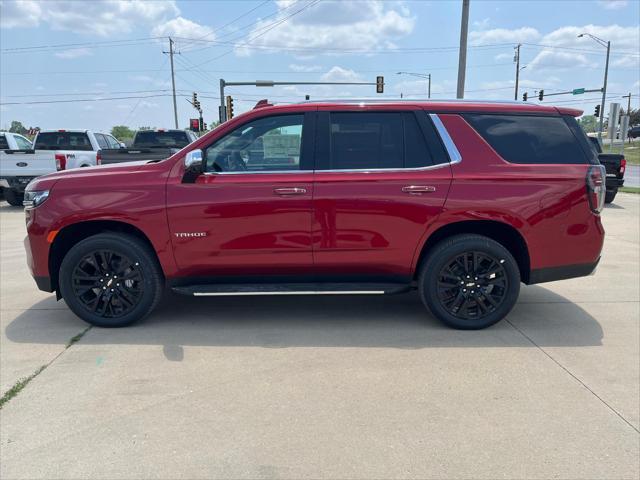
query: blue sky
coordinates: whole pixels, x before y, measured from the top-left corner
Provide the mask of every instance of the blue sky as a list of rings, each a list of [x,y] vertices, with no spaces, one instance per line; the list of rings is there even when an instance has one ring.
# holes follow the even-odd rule
[[[1,0],[0,5],[0,127],[7,127],[13,119],[40,128],[87,128],[106,131],[114,125],[173,127],[170,75],[166,36],[175,37],[178,54],[175,59],[179,122],[182,128],[195,113],[186,100],[197,90],[208,122],[217,118],[219,78],[234,81],[265,79],[288,81],[375,81],[375,75],[385,75],[385,98],[426,98],[425,80],[395,73],[401,71],[432,74],[432,98],[455,98],[461,1],[292,0],[200,1],[19,1]],[[601,88],[606,50],[589,38],[577,38],[577,34],[585,31],[612,42],[608,101],[627,102],[620,96],[632,92],[632,105],[637,109],[640,95],[640,4],[637,0],[573,1],[471,1],[465,98],[513,100],[515,69],[513,61],[514,46],[521,42],[521,92],[557,92],[581,87]],[[265,88],[233,87],[226,92],[234,96],[237,111],[249,110],[261,97],[280,102],[301,101],[306,93],[315,99],[342,97],[376,97],[373,86],[292,87]],[[600,96],[596,93],[579,96],[556,96],[542,102],[575,106],[591,114]],[[64,101],[63,103],[22,103]]]

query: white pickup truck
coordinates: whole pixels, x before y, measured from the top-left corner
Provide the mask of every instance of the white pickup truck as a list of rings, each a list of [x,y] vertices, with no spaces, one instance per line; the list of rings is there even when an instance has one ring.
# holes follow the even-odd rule
[[[9,149],[0,152],[0,184],[3,188],[5,199],[12,205],[22,205],[24,190],[29,182],[36,177],[53,172],[75,168],[94,166],[101,164],[100,148],[109,148],[111,142],[118,143],[111,135],[83,130],[43,130],[38,133],[34,140],[33,146],[26,150],[13,151]]]

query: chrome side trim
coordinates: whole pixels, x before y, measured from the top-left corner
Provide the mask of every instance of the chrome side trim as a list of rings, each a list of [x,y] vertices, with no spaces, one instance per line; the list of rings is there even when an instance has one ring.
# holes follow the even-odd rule
[[[285,295],[380,295],[385,294],[385,291],[320,291],[312,290],[310,291],[295,291],[283,292],[279,291],[267,292],[262,291],[250,292],[195,292],[192,296],[250,296]]]
[[[300,174],[304,173],[309,174],[315,172],[312,170],[263,170],[259,171],[247,171],[213,172],[204,172],[203,175],[232,175],[255,174]]]
[[[455,144],[451,138],[446,128],[437,114],[428,114],[432,120],[435,127],[439,134],[448,153],[452,164],[460,163],[462,161],[462,157]]]

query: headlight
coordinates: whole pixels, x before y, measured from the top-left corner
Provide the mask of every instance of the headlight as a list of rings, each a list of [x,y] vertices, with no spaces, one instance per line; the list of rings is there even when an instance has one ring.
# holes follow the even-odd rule
[[[40,191],[25,191],[23,205],[27,208],[33,208],[37,207],[46,201],[49,195],[49,190],[42,190]]]

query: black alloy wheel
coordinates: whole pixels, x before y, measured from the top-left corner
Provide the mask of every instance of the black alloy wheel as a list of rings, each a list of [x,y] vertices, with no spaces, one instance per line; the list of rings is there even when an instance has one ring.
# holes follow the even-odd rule
[[[90,324],[102,327],[122,327],[142,319],[152,311],[160,300],[163,289],[164,277],[154,251],[140,239],[125,234],[111,233],[103,233],[86,238],[72,247],[62,260],[59,272],[59,290],[66,303],[75,314]]]
[[[479,329],[487,327],[503,319],[512,309],[518,298],[520,286],[520,273],[517,262],[511,254],[503,245],[488,237],[474,234],[461,234],[443,240],[431,249],[422,264],[418,281],[418,288],[423,302],[434,316],[449,326],[460,329]]]

